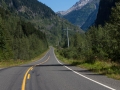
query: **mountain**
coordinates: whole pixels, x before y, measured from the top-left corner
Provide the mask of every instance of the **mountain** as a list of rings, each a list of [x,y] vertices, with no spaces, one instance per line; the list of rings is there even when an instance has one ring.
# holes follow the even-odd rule
[[[110,59],[109,58],[113,61],[117,61],[117,63],[120,63],[120,0],[100,0],[99,10],[97,16],[96,23],[95,21],[95,26],[92,27],[88,30],[87,35],[90,36],[92,44],[93,44],[93,48],[92,49],[95,56],[95,53],[97,53],[96,55],[100,56],[101,57],[99,58],[104,57],[106,61],[106,58]]]
[[[75,25],[79,26],[80,27],[84,30],[85,30],[94,23],[94,22],[96,18],[99,6],[99,1],[101,0],[81,0],[79,1],[68,10],[64,12],[58,12],[57,14],[61,16],[69,21]]]
[[[112,6],[113,7],[114,7],[116,2],[120,1],[118,0],[100,0],[100,6],[98,12],[97,18],[95,22],[96,27],[97,26],[100,25],[104,26],[107,21],[109,21],[111,13]]]
[[[93,11],[89,16],[85,22],[81,27],[84,31],[88,31],[87,30],[90,26],[94,25],[97,15],[98,9],[97,9]]]
[[[33,24],[29,22],[25,22],[24,20],[21,20],[21,18],[13,13],[10,12],[10,11],[3,9],[5,8],[0,7],[0,62],[6,60],[28,60],[32,59],[37,56],[44,52],[44,51],[48,49],[48,45],[45,34],[37,29],[35,28]]]
[[[66,39],[66,31],[62,30],[68,28],[72,30],[70,32],[69,30],[70,39],[75,33],[79,33],[83,31],[78,27],[72,24],[66,20],[61,18],[57,15],[56,15],[54,11],[50,10],[52,9],[37,0],[0,0],[0,61],[7,60],[29,60],[39,55],[45,51],[46,50],[47,50],[49,45],[55,45],[53,46],[59,45],[63,45],[65,43]]]
[[[40,2],[37,0],[28,0],[30,1],[26,0],[1,0],[0,3],[1,5],[0,6],[7,10],[8,10],[16,15],[18,15],[21,19],[26,21],[27,22],[32,22],[36,29],[38,29],[46,34],[47,39],[49,43],[49,44],[56,45],[56,43],[58,42],[59,36],[60,38],[63,31],[61,30],[68,27],[72,29],[72,33],[77,31],[82,32],[82,30],[78,27],[72,24],[66,20],[61,18],[55,14],[55,12],[50,8],[44,4]]]
[[[91,1],[92,0],[80,0],[79,2],[75,2],[77,3],[71,7],[71,8],[66,11],[58,11],[57,13],[62,15],[66,15],[75,10],[78,10],[85,6],[85,5]]]
[[[88,31],[87,31],[83,37],[78,34],[77,36],[77,34],[74,36],[71,44],[72,44],[70,48],[58,50],[58,54],[59,52],[61,56],[67,58],[68,60],[72,59],[78,60],[78,63],[78,64],[75,65],[79,65],[81,61],[79,61],[79,60],[83,60],[83,63],[94,64],[98,62],[100,63],[107,62],[105,63],[113,62],[113,65],[111,66],[110,67],[111,70],[110,73],[108,69],[105,69],[106,67],[103,69],[103,64],[101,69],[99,69],[100,72],[107,75],[108,74],[112,75],[110,76],[112,77],[120,77],[120,41],[120,0],[100,0],[99,10],[98,12],[97,19],[99,23],[97,23],[97,27],[95,26],[90,27]],[[93,70],[95,71],[96,70],[97,72],[96,66]],[[120,78],[116,78],[116,79],[120,79]],[[93,16],[92,14],[91,16]],[[89,17],[88,19],[90,19]],[[113,75],[114,73],[114,76]]]
[[[1,0],[0,2],[1,6],[5,8],[6,9],[10,10],[10,11],[15,13],[19,15],[20,16],[22,16],[27,19],[32,19],[36,17],[37,16],[41,17],[42,18],[50,17],[55,15],[55,14],[49,7],[45,5],[40,2],[39,2],[36,0],[28,0],[30,1],[26,0],[22,1],[18,0]]]

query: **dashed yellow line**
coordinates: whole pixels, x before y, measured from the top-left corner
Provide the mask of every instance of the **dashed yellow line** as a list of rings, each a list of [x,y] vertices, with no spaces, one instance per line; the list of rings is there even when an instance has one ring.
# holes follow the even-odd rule
[[[47,60],[43,62],[38,64],[39,65],[43,64],[47,62],[49,60],[50,56],[49,56]]]
[[[30,75],[29,73],[27,79],[30,79]]]
[[[33,70],[33,67],[30,69]]]
[[[30,79],[30,74],[28,74],[31,69],[32,71],[34,66],[31,67],[29,68],[25,74],[23,80],[21,90],[25,90],[26,83],[26,79]],[[50,56],[49,56],[47,60],[43,62],[36,65],[35,66],[40,65],[47,62],[49,60]]]

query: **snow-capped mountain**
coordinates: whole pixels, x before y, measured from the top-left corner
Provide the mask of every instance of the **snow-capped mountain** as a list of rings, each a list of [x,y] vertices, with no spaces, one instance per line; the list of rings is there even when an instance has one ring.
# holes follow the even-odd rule
[[[80,9],[93,0],[78,0],[80,1],[76,2],[76,4],[71,7],[71,8],[66,11],[60,11],[56,13],[58,14],[65,15],[75,10],[79,10]]]

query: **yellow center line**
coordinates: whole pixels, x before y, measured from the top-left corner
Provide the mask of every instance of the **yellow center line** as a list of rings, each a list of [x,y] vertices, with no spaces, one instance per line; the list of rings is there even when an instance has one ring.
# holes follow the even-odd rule
[[[47,60],[41,63],[37,64],[38,65],[44,64],[45,63],[49,60],[50,56],[49,56]]]
[[[30,79],[30,75],[29,73],[27,79]]]
[[[33,70],[33,67],[30,69]]]
[[[24,79],[23,77],[22,89],[20,90],[25,90],[26,80],[27,75],[31,69],[33,67],[30,67],[25,74]]]
[[[26,72],[23,79],[22,86],[21,90],[25,90],[26,83],[26,79],[30,79],[30,74],[28,74],[31,69],[32,71],[34,66],[33,66],[29,68]],[[50,55],[47,60],[43,62],[36,65],[35,66],[42,64],[48,61],[50,57]]]

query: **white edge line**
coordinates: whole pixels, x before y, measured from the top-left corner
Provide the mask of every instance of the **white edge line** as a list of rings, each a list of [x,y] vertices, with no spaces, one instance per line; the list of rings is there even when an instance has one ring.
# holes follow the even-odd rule
[[[56,56],[54,52],[54,49],[53,51],[54,55],[58,63],[62,65],[66,68],[70,70],[74,73],[87,79],[93,82],[98,84],[111,90],[117,90],[115,89],[110,87],[99,82],[85,76],[77,72],[66,66],[60,62],[59,61]]]

